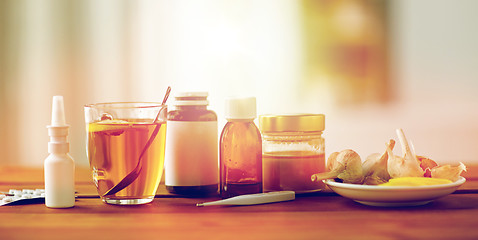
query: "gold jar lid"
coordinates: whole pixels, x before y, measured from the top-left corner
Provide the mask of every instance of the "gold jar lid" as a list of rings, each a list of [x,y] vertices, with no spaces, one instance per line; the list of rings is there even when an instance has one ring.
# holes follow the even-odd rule
[[[259,116],[259,123],[260,129],[262,133],[281,132],[308,132],[323,131],[325,128],[325,114],[288,114],[286,115],[263,115]]]

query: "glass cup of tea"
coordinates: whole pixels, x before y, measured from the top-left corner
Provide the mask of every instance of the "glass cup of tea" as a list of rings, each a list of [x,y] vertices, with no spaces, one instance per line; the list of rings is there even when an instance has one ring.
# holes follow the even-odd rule
[[[153,201],[155,194],[160,183],[163,171],[166,130],[167,106],[160,103],[132,102],[115,102],[109,103],[88,104],[84,107],[87,137],[87,154],[93,179],[102,201],[109,204],[128,205],[144,204]]]

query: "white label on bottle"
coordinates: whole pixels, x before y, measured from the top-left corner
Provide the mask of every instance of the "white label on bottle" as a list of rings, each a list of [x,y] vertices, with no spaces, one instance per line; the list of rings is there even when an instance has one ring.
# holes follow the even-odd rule
[[[200,186],[218,184],[218,136],[217,121],[188,122],[176,121],[167,121],[165,159],[165,184],[168,186]]]

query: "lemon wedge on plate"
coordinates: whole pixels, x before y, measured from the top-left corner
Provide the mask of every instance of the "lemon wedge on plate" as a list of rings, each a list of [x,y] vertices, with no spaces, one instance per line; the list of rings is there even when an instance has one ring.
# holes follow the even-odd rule
[[[389,182],[378,185],[380,186],[420,186],[439,185],[453,183],[451,180],[439,178],[419,177],[402,177],[398,178],[390,179]]]

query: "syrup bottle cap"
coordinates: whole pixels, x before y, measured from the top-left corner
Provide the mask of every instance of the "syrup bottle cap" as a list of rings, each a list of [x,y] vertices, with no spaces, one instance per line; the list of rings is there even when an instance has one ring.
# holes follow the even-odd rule
[[[241,97],[239,98],[235,97],[237,98],[232,98],[226,99],[226,103],[225,116],[226,119],[251,119],[251,120],[256,118],[256,98],[254,97]]]

